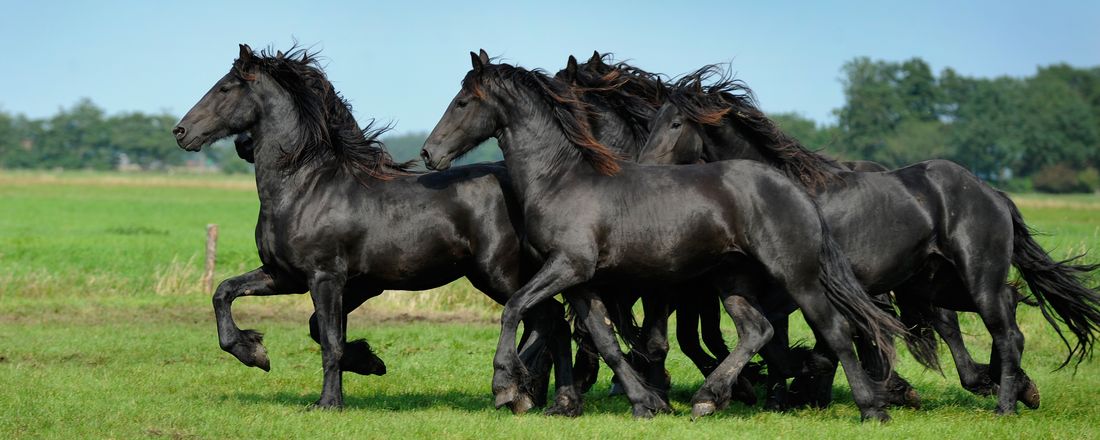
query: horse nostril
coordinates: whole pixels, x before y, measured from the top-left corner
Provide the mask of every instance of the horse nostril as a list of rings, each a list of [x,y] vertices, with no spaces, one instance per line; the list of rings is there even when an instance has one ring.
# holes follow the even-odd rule
[[[186,129],[182,126],[176,126],[172,131],[172,132],[177,139],[179,139],[183,137],[186,133]]]
[[[430,154],[426,149],[422,149],[420,153],[420,156],[425,163],[426,164],[430,163],[430,158],[431,160]]]

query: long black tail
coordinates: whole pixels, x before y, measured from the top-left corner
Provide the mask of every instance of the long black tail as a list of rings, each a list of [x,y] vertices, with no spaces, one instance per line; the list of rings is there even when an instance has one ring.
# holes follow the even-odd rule
[[[1011,212],[1013,227],[1013,249],[1012,262],[1028,285],[1046,319],[1054,328],[1069,350],[1067,357],[1059,368],[1066,367],[1076,356],[1078,364],[1091,354],[1100,330],[1100,293],[1084,285],[1082,278],[1100,268],[1100,264],[1072,264],[1084,254],[1061,261],[1054,261],[1044,249],[1033,239],[1032,234],[1015,204],[1006,194],[998,192]],[[1059,320],[1076,338],[1076,343],[1072,345],[1063,333]]]
[[[825,295],[830,302],[855,329],[874,344],[885,363],[892,367],[896,355],[893,344],[894,337],[905,332],[905,328],[896,317],[885,312],[875,305],[866,293],[854,274],[847,258],[833,238],[827,225],[821,220],[822,240],[820,259],[822,267],[819,278],[825,290]]]

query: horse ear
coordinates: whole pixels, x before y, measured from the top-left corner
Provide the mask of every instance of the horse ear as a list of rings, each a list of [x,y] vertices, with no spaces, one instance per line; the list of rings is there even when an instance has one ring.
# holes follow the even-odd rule
[[[693,83],[693,88],[694,88],[696,92],[701,93],[703,92],[703,88],[701,80],[697,78]]]
[[[484,63],[478,55],[471,51],[470,53],[473,71],[480,73],[484,67]]]
[[[252,49],[246,44],[239,44],[239,48],[240,50],[238,59],[243,63],[247,64],[252,61],[254,55]]]
[[[602,64],[602,57],[600,53],[594,49],[592,57],[588,61],[589,63]]]
[[[285,57],[285,53],[280,50],[278,51],[277,52],[276,57],[277,59],[281,59]]]
[[[489,64],[490,62],[490,58],[486,51],[484,49],[480,49],[479,52],[479,57],[483,65],[484,64]]]
[[[566,75],[566,79],[571,83],[575,81],[577,77],[578,67],[578,63],[576,59],[573,55],[570,55],[568,59],[566,69],[565,68]]]

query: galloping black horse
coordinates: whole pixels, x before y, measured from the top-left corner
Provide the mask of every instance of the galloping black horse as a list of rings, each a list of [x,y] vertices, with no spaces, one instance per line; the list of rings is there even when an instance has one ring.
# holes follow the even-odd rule
[[[465,275],[477,288],[502,305],[532,271],[520,257],[518,203],[510,189],[507,174],[499,164],[460,167],[445,173],[413,174],[405,164],[394,163],[377,138],[382,130],[358,127],[347,104],[316,65],[314,54],[300,49],[269,56],[241,44],[239,57],[230,69],[185,116],[174,130],[179,147],[194,152],[220,138],[246,132],[252,137],[238,139],[238,154],[255,162],[260,209],[255,236],[262,267],[222,282],[212,298],[221,346],[245,364],[269,370],[269,362],[259,332],[238,329],[231,315],[231,301],[241,296],[311,293],[316,312],[311,319],[311,334],[322,346],[324,385],[317,407],[338,407],[343,404],[342,371],[381,374],[386,370],[364,341],[346,342],[346,314],[384,290],[422,290],[440,286]],[[574,415],[579,408],[577,398],[571,398],[570,348],[560,303],[547,300],[527,322],[529,349],[551,342],[559,391],[558,412]]]
[[[679,162],[666,160],[642,162],[638,160],[648,136],[651,122],[665,99],[666,87],[661,77],[623,63],[604,62],[611,57],[595,52],[585,64],[579,64],[574,56],[569,57],[565,68],[555,74],[555,78],[568,83],[594,116],[590,121],[594,137],[601,143],[628,160],[640,163],[659,164],[674,164]],[[720,326],[720,303],[717,292],[711,297],[704,295],[677,295],[680,291],[689,290],[705,291],[714,289],[708,282],[673,287],[666,297],[671,299],[669,311],[676,311],[678,315],[676,330],[680,348],[706,377],[730,351],[723,341]],[[647,380],[652,377],[659,379],[647,384],[660,389],[668,385],[664,377],[663,362],[667,344],[663,330],[653,331],[655,326],[667,327],[662,316],[659,320],[648,312],[641,329],[631,328],[632,321],[628,318],[617,323],[632,349],[628,356],[632,365],[647,372]],[[595,381],[598,370],[598,358],[581,324],[574,327],[580,348],[574,368],[574,377],[584,392]],[[746,376],[759,376],[759,366],[751,363],[740,376],[733,396],[749,405],[757,399]],[[610,306],[621,310],[611,318],[628,317],[636,295],[616,299]],[[705,352],[699,342],[698,326],[702,323],[703,341],[715,358]],[[621,393],[621,386],[613,379],[612,394]],[[657,300],[655,296],[648,296],[647,301]]]
[[[636,162],[665,165],[720,160],[724,158],[702,157],[700,152],[687,149],[656,150],[643,148],[656,113],[680,84],[669,84],[664,78],[623,62],[609,63],[596,51],[586,63],[578,65],[572,56],[556,77],[569,82],[594,114],[591,124],[599,140]],[[806,404],[825,406],[831,399],[831,386],[835,364],[828,356],[799,347],[788,349],[787,329],[788,315],[795,308],[787,301],[773,301],[765,305],[763,312],[777,331],[767,348],[760,353],[770,366],[768,377],[761,376],[758,363],[747,366],[735,395],[747,397],[743,401],[750,404],[755,401],[748,378],[755,382],[766,379],[768,384],[767,407],[777,409]],[[730,353],[722,340],[717,318],[718,306],[703,296],[680,295],[676,304],[678,339],[683,350],[705,375],[718,363],[701,349],[695,331],[699,320],[703,323],[703,338],[709,350],[720,360]],[[886,397],[889,403],[919,407],[919,396],[909,383],[895,373],[878,379],[886,381]],[[631,356],[632,363],[652,371],[662,371],[663,354],[648,352],[641,356]],[[587,367],[586,350],[580,350],[574,372],[579,383],[594,382],[595,369]],[[850,169],[864,171],[885,171],[885,167],[867,160],[844,164]],[[914,342],[918,360],[927,362],[930,357],[920,350],[930,344],[924,339],[910,338],[907,333],[907,342]],[[875,356],[865,356],[864,361],[875,371],[881,369]],[[883,309],[893,313],[893,308],[883,295],[875,298]],[[660,341],[651,341],[633,346],[660,347]],[[795,377],[789,396],[786,378]],[[660,333],[633,331],[653,337]],[[650,386],[661,387],[664,383],[651,381]],[[758,281],[758,285],[767,286],[767,280]],[[866,351],[873,352],[873,348],[861,347]],[[690,286],[696,289],[707,289],[702,286]]]
[[[746,160],[687,166],[640,166],[620,161],[591,135],[586,109],[567,86],[541,73],[505,64],[493,64],[483,50],[480,55],[471,53],[473,68],[465,77],[460,90],[425,143],[422,155],[429,169],[446,170],[453,160],[492,136],[497,138],[522,206],[528,247],[544,261],[540,269],[507,303],[502,317],[502,331],[494,366],[493,389],[499,405],[510,404],[522,396],[518,380],[524,373],[514,342],[519,319],[534,306],[562,291],[588,328],[601,355],[619,377],[638,417],[669,409],[664,401],[641,383],[636,372],[625,362],[593,288],[636,288],[679,283],[705,275],[720,283],[736,273],[767,274],[801,306],[805,315],[840,357],[864,419],[887,420],[884,404],[851,349],[853,329],[873,337],[886,357],[892,352],[892,335],[903,330],[898,322],[871,305],[833,241],[812,200],[803,190],[775,170]],[[771,325],[754,309],[755,292],[722,289],[723,302],[738,328],[739,344],[709,377],[693,399],[693,415],[709,414],[728,402],[731,384],[743,366],[771,337]]]
[[[1015,413],[1017,399],[1034,408],[1040,403],[1037,389],[1020,367],[1024,339],[1015,321],[1015,309],[1019,296],[1015,288],[1005,283],[1010,266],[1016,265],[1051,325],[1062,335],[1059,319],[1076,338],[1063,367],[1076,356],[1080,362],[1092,349],[1100,326],[1100,294],[1084,286],[1079,277],[1096,269],[1098,265],[1076,265],[1068,261],[1056,262],[1035,242],[1014,203],[953,162],[933,159],[889,172],[849,172],[830,159],[809,151],[781,131],[757,108],[750,92],[741,84],[719,73],[719,80],[705,89],[688,85],[714,74],[713,65],[685,77],[669,97],[670,102],[659,111],[645,153],[707,160],[748,159],[778,168],[815,193],[825,218],[849,258],[860,281],[872,294],[894,291],[900,310],[918,314],[918,322],[931,322],[946,340],[958,339],[958,347],[951,344],[965,387],[980,387],[983,381],[999,381],[997,413]],[[989,373],[979,370],[961,345],[955,313],[935,308],[978,312],[993,337],[994,351]]]

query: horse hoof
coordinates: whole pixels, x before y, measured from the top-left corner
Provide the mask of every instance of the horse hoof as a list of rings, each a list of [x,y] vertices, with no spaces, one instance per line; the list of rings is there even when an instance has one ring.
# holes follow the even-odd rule
[[[236,357],[241,362],[247,366],[260,368],[266,372],[270,371],[270,362],[267,354],[266,349],[262,343],[263,335],[253,330],[243,330],[241,340],[233,344],[228,351]]]
[[[707,401],[705,402],[698,402],[693,404],[692,409],[692,414],[691,419],[694,420],[715,413],[717,410],[717,405],[713,402]]]
[[[346,343],[344,356],[341,360],[341,370],[362,375],[376,375],[380,376],[385,375],[387,371],[384,363],[372,350],[368,343],[364,340],[360,339]]]
[[[608,394],[608,396],[617,396],[625,394],[625,391],[621,385],[617,382],[613,382]]]
[[[652,418],[656,415],[656,411],[644,405],[640,404],[633,405],[632,413],[634,418],[643,419],[648,419]]]
[[[328,399],[322,398],[308,407],[308,410],[339,410],[343,408],[343,404],[342,400],[336,399]]]
[[[1036,385],[1033,381],[1029,380],[1027,386],[1021,393],[1019,400],[1023,403],[1031,410],[1038,409],[1040,405],[1040,395]]]
[[[522,415],[526,413],[534,407],[534,403],[531,397],[525,394],[521,394],[511,403],[510,408],[514,415]]]
[[[919,395],[915,388],[909,388],[904,394],[904,406],[914,409],[921,409],[921,399]]]
[[[873,410],[861,411],[861,422],[872,422],[885,423],[889,422],[891,418],[885,410],[881,409],[875,409]]]
[[[549,416],[579,417],[583,411],[583,406],[578,400],[565,396],[559,394],[555,400],[554,404],[546,409],[544,413]]]
[[[513,402],[517,399],[519,394],[518,387],[514,385],[511,385],[496,393],[495,398],[495,407],[498,409]]]

